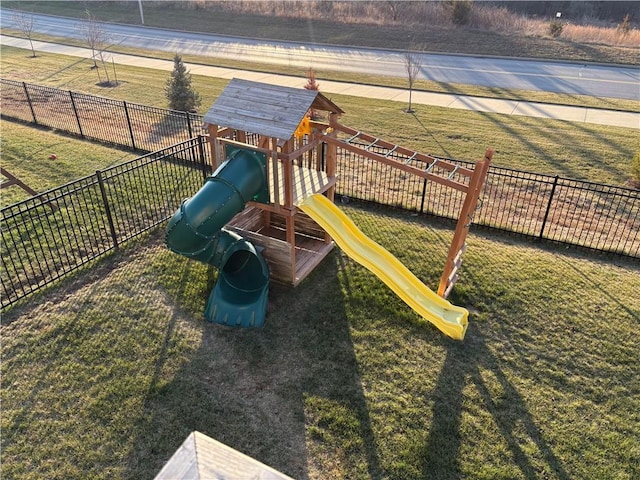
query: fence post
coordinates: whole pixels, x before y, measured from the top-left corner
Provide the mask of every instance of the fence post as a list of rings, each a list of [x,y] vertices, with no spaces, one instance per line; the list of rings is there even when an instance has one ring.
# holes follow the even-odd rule
[[[82,128],[81,122],[78,113],[74,97],[72,91],[69,91],[69,95],[71,100],[72,107],[75,115],[79,130],[80,136],[84,139],[85,137]]]
[[[116,233],[110,208],[105,189],[101,171],[97,169],[96,174],[100,190],[108,221],[110,232],[115,248],[119,246]]]
[[[424,206],[426,194],[427,181],[426,177],[423,182],[422,196],[420,208],[420,212],[421,214],[424,213]]]
[[[33,107],[27,87],[26,83],[22,82],[23,87],[28,103],[33,119],[33,124],[38,125],[37,119]]]
[[[131,140],[132,147],[135,151],[137,148],[135,142],[134,135],[130,119],[128,108],[126,101],[123,101],[124,108],[126,117]]]
[[[546,209],[541,228],[539,236],[539,240],[543,238],[544,232],[551,207],[552,202],[555,192],[559,177],[560,176],[556,175],[553,182],[549,200]]]
[[[188,130],[190,139],[193,138],[192,124],[191,123],[190,114],[189,112],[185,112],[186,117],[187,121]]]
[[[206,180],[208,172],[207,173],[208,167],[204,151],[203,140],[204,136],[202,135],[198,135],[198,149],[200,158],[203,177]]]

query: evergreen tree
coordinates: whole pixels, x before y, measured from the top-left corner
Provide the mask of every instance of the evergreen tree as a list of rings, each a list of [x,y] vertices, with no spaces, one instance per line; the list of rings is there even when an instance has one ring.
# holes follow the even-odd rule
[[[200,95],[194,90],[191,84],[191,75],[187,70],[180,55],[176,53],[174,57],[174,68],[167,82],[165,89],[170,108],[179,111],[189,111],[194,110],[200,105],[201,101]]]

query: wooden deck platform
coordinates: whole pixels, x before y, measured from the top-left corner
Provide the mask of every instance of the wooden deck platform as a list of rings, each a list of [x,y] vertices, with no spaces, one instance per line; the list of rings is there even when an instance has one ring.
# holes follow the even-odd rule
[[[292,188],[292,197],[291,201],[294,206],[307,196],[316,193],[323,193],[336,184],[336,177],[329,177],[325,172],[312,169],[297,165],[292,165],[292,171],[293,175],[291,180]],[[274,169],[269,167],[269,191],[271,202],[277,204],[286,204],[285,183],[287,179],[283,162],[277,161],[277,175],[274,175]]]
[[[255,204],[246,208],[232,219],[226,227],[246,238],[254,244],[265,249],[262,253],[269,265],[271,278],[277,282],[296,286],[309,275],[334,247],[334,243],[328,239],[324,231],[311,219],[305,214],[298,210],[293,218],[295,229],[295,246],[287,242],[286,221],[291,212],[284,209],[279,213],[266,211]]]
[[[154,480],[239,480],[252,479],[275,480],[293,480],[292,478],[199,432],[193,431],[165,465]]]

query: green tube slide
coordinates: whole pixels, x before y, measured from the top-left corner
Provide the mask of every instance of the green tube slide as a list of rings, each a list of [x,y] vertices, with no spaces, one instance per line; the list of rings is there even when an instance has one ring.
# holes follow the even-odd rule
[[[169,222],[165,237],[166,245],[174,252],[216,267],[219,271],[218,280],[209,297],[204,317],[210,322],[241,327],[261,327],[265,320],[269,281],[268,267],[264,259],[253,244],[235,233],[223,228],[250,200],[268,202],[266,158],[263,153],[232,147],[227,149],[227,159],[205,182],[202,188],[192,197],[184,201]]]

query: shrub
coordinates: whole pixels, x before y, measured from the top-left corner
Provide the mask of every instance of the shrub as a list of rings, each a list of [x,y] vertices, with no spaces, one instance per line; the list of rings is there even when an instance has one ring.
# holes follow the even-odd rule
[[[619,25],[618,23],[617,29],[620,34],[624,36],[628,35],[631,29],[630,20],[630,15],[626,14],[623,19],[623,20]]]
[[[457,25],[464,25],[468,24],[470,19],[472,8],[473,1],[469,0],[451,0],[451,8],[452,22]]]
[[[319,85],[316,79],[315,71],[310,67],[307,71],[306,73],[307,81],[305,85],[304,86],[305,89],[310,90],[318,91],[319,89]]]
[[[562,34],[563,28],[563,23],[558,19],[552,19],[549,25],[549,33],[552,37],[557,38]]]
[[[314,70],[310,67],[307,71],[306,75],[307,77],[307,81],[305,85],[304,84],[304,89],[316,91],[319,91],[319,85],[316,79]],[[314,109],[310,109],[307,114],[311,119],[318,119],[318,113]]]

